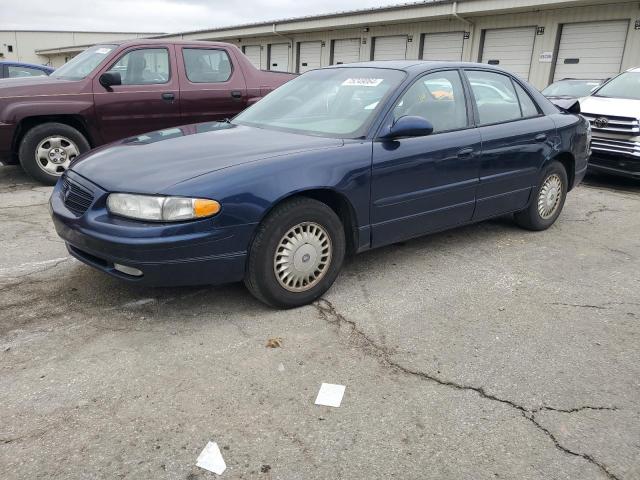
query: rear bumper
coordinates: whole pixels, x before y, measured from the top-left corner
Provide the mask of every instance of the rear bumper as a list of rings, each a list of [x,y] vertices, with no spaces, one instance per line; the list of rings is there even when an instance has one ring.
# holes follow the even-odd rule
[[[247,244],[255,225],[251,224],[217,228],[213,219],[175,224],[157,224],[132,221],[114,217],[108,214],[104,206],[107,194],[80,177],[75,181],[84,181],[83,185],[93,189],[95,195],[92,205],[85,213],[79,215],[66,207],[62,194],[62,182],[58,182],[52,194],[50,205],[53,222],[58,235],[64,240],[71,255],[86,264],[110,275],[135,284],[153,286],[213,285],[241,281],[244,276]],[[130,275],[116,269],[116,264],[139,270],[143,275]]]

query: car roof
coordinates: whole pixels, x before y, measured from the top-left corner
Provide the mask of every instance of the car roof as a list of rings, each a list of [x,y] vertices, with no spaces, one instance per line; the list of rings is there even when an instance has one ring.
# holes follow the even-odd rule
[[[486,70],[490,70],[501,73],[513,74],[502,68],[487,64],[471,62],[412,60],[389,60],[387,61],[372,61],[335,65],[329,66],[323,68],[374,68],[402,70],[411,73],[419,73],[440,68],[481,68]]]
[[[35,64],[23,62],[14,61],[10,60],[0,60],[0,65],[10,65],[17,66],[30,67],[42,69],[49,69],[53,70],[53,67],[52,67],[45,65]]]
[[[625,71],[629,72],[633,72],[636,73],[640,72],[640,67],[634,67],[632,68],[631,68]]]

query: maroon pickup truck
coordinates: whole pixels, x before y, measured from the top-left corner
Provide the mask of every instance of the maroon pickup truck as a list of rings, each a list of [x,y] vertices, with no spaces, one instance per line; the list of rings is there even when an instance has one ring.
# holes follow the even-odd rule
[[[75,157],[93,147],[129,136],[191,123],[230,118],[274,89],[293,78],[293,74],[269,72],[256,69],[237,47],[226,43],[187,41],[137,40],[91,47],[54,72],[51,76],[0,80],[0,161],[7,163],[19,161],[25,171],[42,183],[53,184]]]

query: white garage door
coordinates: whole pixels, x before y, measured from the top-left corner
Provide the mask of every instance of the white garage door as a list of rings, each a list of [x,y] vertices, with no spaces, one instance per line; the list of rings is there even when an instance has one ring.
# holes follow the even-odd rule
[[[322,49],[320,41],[315,41],[311,42],[299,42],[298,72],[303,73],[309,70],[315,69],[321,67],[321,59]]]
[[[485,30],[485,32],[482,56],[482,63],[488,63],[494,65],[498,65],[528,81],[536,30],[535,27],[522,27],[520,28],[498,29]]]
[[[334,40],[333,45],[333,53],[332,64],[344,64],[356,62],[360,61],[360,39],[356,38],[357,39],[344,39]]]
[[[462,59],[463,45],[463,32],[448,32],[446,33],[441,33],[425,34],[423,40],[422,53],[422,60],[460,61]]]
[[[243,47],[243,51],[249,60],[256,68],[261,69],[261,47],[258,45],[247,45]]]
[[[604,79],[616,75],[620,70],[628,27],[628,21],[616,21],[570,24],[563,25],[555,69],[554,80],[566,78]]]
[[[388,36],[384,37],[376,37],[374,44],[374,53],[373,60],[403,60],[406,58],[407,40],[407,36]]]
[[[289,45],[285,43],[286,44],[270,44],[270,56],[269,65],[268,69],[276,71],[289,71]]]

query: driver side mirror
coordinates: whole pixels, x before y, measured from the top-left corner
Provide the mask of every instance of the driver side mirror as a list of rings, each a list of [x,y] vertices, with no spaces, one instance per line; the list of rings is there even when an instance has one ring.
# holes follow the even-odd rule
[[[434,129],[433,124],[424,118],[419,116],[403,116],[398,118],[386,133],[380,136],[380,138],[388,140],[405,137],[415,137],[426,136],[432,134]]]
[[[119,72],[104,72],[99,78],[99,82],[105,89],[110,90],[112,86],[121,85],[122,81],[121,76]]]

